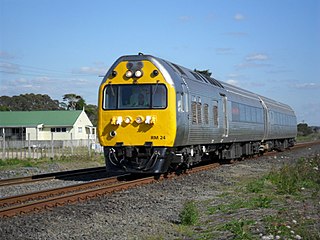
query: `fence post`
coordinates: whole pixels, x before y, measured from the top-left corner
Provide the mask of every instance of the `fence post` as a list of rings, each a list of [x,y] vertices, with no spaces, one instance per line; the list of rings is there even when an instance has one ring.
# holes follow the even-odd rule
[[[73,137],[72,133],[70,133],[71,141],[71,155],[73,155]]]
[[[91,157],[91,153],[90,144],[90,134],[88,134],[88,151],[89,157]]]
[[[3,142],[2,140],[3,144],[2,157],[3,160],[7,159],[6,158],[5,152],[6,154],[5,149],[5,130],[6,129],[2,128],[3,132]]]
[[[53,160],[54,156],[54,147],[53,144],[54,146],[53,137],[53,131],[51,134],[51,156]]]
[[[31,158],[31,147],[30,144],[31,146],[30,133],[28,133],[28,134],[28,158]]]

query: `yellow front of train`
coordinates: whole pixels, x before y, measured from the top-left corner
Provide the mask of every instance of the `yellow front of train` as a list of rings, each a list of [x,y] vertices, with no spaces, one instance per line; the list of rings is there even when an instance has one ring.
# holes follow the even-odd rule
[[[149,59],[139,60],[132,59],[128,60],[124,58],[110,70],[108,76],[106,76],[99,89],[98,124],[98,135],[100,143],[104,148],[107,167],[110,171],[145,172],[162,172],[161,168],[168,168],[161,166],[157,169],[158,162],[165,162],[165,149],[174,145],[176,133],[176,98],[174,86],[167,82],[162,72]]]

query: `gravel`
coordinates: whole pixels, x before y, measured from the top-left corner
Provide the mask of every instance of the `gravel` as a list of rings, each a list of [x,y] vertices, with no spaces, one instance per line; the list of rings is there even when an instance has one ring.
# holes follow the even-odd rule
[[[295,161],[301,157],[320,153],[320,144],[308,148],[289,151],[272,156],[246,160],[230,165],[223,165],[217,169],[179,177],[172,180],[167,180],[108,195],[82,203],[54,208],[53,210],[19,216],[11,218],[0,219],[0,235],[2,239],[122,239],[188,239],[179,229],[179,214],[185,202],[190,200],[201,201],[209,200],[214,201],[221,201],[221,194],[230,191],[237,182],[244,179],[258,177],[283,164]],[[273,209],[267,209],[241,213],[244,217],[248,214],[265,214]],[[20,193],[25,190],[21,188],[11,189],[11,193]],[[232,239],[230,235],[226,234],[224,239]],[[0,188],[1,197],[4,189]],[[49,185],[55,181],[48,181]]]

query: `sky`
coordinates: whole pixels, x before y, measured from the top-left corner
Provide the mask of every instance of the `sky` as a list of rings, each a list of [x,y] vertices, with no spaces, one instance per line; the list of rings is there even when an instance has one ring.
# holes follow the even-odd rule
[[[116,59],[121,56],[142,53],[156,56],[191,69],[209,70],[214,78],[229,83],[289,105],[293,108],[297,116],[298,123],[304,122],[311,126],[320,124],[320,1],[316,0],[165,0],[158,1],[142,0],[124,0],[118,1],[94,0],[0,0],[0,96],[11,96],[29,93],[47,94],[53,99],[61,101],[64,94],[74,93],[83,97],[87,104],[97,105],[98,88],[104,75]]]

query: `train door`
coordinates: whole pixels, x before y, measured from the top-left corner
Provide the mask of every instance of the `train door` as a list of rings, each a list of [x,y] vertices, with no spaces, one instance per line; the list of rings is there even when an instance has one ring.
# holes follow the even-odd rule
[[[264,136],[262,140],[263,141],[268,138],[269,132],[269,128],[270,122],[269,113],[268,113],[269,111],[267,106],[263,100],[259,97],[261,104],[263,108],[263,113],[264,129]]]
[[[222,119],[223,117],[221,126],[223,130],[222,133],[222,137],[228,137],[229,129],[228,119],[227,98],[225,94],[220,93],[222,105],[222,116],[223,114]]]
[[[188,142],[189,136],[189,91],[187,85],[184,83],[182,83],[182,90],[181,92],[177,92],[178,114],[178,119],[177,125],[178,131],[176,132],[180,134],[181,135],[177,137],[180,138],[181,142],[180,144],[183,145]]]

